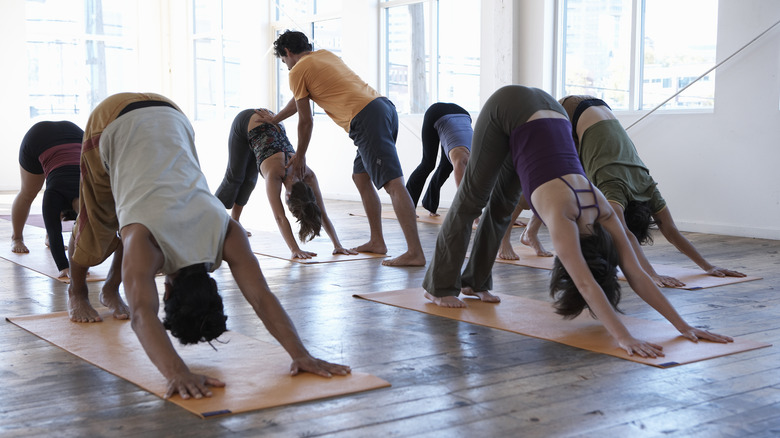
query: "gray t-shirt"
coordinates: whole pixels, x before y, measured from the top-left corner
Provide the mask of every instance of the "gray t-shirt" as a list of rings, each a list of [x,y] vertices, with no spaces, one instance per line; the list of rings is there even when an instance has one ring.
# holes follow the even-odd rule
[[[108,174],[115,203],[120,230],[127,225],[137,223],[147,227],[156,240],[165,258],[162,274],[170,274],[192,264],[206,263],[211,272],[221,264],[223,245],[229,221],[229,217],[222,204],[211,192],[200,168],[194,143],[193,129],[187,118],[176,109],[165,107],[149,107],[133,110],[118,118],[107,126],[100,139],[100,154]]]

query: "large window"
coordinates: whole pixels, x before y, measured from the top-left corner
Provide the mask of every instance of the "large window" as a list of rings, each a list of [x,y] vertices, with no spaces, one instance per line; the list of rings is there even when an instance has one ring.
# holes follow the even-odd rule
[[[193,0],[193,32],[195,99],[195,118],[199,120],[221,119],[232,116],[240,109],[240,69],[241,47],[240,37],[236,33],[241,29],[243,12],[241,2],[236,0]]]
[[[138,60],[135,42],[136,3],[122,0],[27,0],[26,5],[26,23],[29,89],[29,113],[31,118],[57,116],[65,118],[69,116],[86,116],[100,102],[108,96],[117,92],[135,89],[138,72]]]
[[[581,94],[593,95],[607,101],[613,109],[632,110],[649,110],[660,104],[691,83],[716,63],[717,13],[717,0],[564,0],[562,43],[562,95]],[[714,71],[664,105],[662,109],[712,108],[714,104]]]
[[[382,3],[383,12],[383,93],[394,102],[399,113],[423,113],[433,102],[444,101],[456,103],[469,110],[475,111],[479,109],[480,38],[480,2],[471,0],[423,0],[415,2],[389,0]]]
[[[274,25],[276,36],[289,29],[300,31],[307,35],[315,50],[324,49],[331,51],[337,55],[341,55],[342,27],[342,21],[340,17],[342,5],[342,0],[275,0],[274,5],[276,21]],[[288,81],[288,70],[286,65],[277,58],[276,67],[277,110],[282,108],[293,98]],[[314,104],[314,114],[323,114],[325,113]]]

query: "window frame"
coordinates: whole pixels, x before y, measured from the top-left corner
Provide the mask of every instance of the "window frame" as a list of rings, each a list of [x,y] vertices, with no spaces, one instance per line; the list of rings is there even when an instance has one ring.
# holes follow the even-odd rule
[[[660,106],[654,105],[644,109],[643,94],[645,47],[643,43],[645,35],[645,22],[644,17],[646,0],[631,0],[631,30],[629,78],[628,91],[628,109],[614,109],[615,112],[641,114],[656,111],[661,111],[665,114],[684,114],[711,113],[715,111],[716,103],[713,95],[713,103],[711,107],[685,108],[675,107],[664,109],[665,103]],[[554,79],[556,95],[562,98],[565,94],[565,75],[566,65],[565,58],[566,52],[567,6],[568,0],[556,0],[555,8],[556,24],[555,34]],[[681,92],[681,87],[674,92]],[[701,77],[698,82],[705,78]]]

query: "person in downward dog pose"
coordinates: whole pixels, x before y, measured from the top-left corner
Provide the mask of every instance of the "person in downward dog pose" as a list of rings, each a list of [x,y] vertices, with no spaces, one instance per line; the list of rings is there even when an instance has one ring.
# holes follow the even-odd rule
[[[291,374],[307,371],[326,377],[349,374],[351,368],[314,358],[304,347],[289,317],[267,284],[250,246],[245,230],[227,214],[222,203],[210,192],[198,162],[192,126],[176,105],[165,97],[151,93],[120,93],[107,98],[96,107],[88,120],[81,160],[84,178],[81,185],[80,212],[73,256],[73,275],[85,275],[83,267],[99,263],[115,251],[121,255],[121,277],[129,306],[132,327],[149,358],[167,380],[166,398],[178,393],[183,398],[211,396],[210,386],[225,386],[217,379],[191,372],[173,347],[166,329],[183,344],[212,341],[227,329],[222,299],[210,274],[225,260],[241,292],[269,331],[292,357]],[[158,318],[159,300],[155,277],[158,272],[165,274],[164,321]]]
[[[70,121],[44,121],[37,123],[30,128],[23,139],[19,152],[21,190],[14,199],[12,206],[12,251],[18,253],[28,253],[30,249],[24,244],[23,233],[25,223],[29,215],[31,205],[45,182],[46,186],[43,197],[42,212],[49,248],[58,270],[58,277],[63,278],[69,277],[69,264],[62,236],[62,221],[75,219],[78,203],[79,180],[80,176],[79,163],[83,130]]]
[[[652,224],[656,224],[665,238],[709,275],[720,277],[745,277],[741,272],[712,265],[699,253],[693,245],[677,228],[669,209],[648,169],[640,158],[633,143],[606,103],[592,96],[572,95],[560,100],[572,123],[572,134],[579,157],[587,176],[606,197],[624,228],[641,265],[659,286],[684,287],[683,282],[673,277],[658,274],[647,259],[640,245],[653,242],[649,230]]]
[[[273,125],[261,121],[260,110],[254,110],[247,127],[247,135],[249,146],[255,158],[257,168],[266,182],[266,193],[279,229],[294,258],[308,259],[314,257],[316,253],[302,250],[297,244],[280,198],[285,197],[288,208],[300,225],[299,238],[303,243],[320,234],[320,229],[324,228],[334,246],[333,254],[356,255],[357,251],[345,248],[341,245],[334,227],[327,213],[316,176],[307,165],[302,180],[286,167],[295,152],[288,139],[283,124]]]
[[[571,126],[563,108],[556,100],[542,90],[515,85],[499,88],[486,102],[476,123],[472,153],[460,188],[439,232],[434,255],[423,282],[426,298],[442,307],[465,307],[465,303],[458,298],[459,294],[474,296],[485,302],[499,302],[500,298],[492,293],[492,268],[500,240],[510,223],[512,213],[523,192],[535,214],[547,225],[557,254],[549,291],[555,299],[556,312],[566,318],[573,318],[587,308],[604,326],[620,347],[630,355],[637,354],[643,357],[663,356],[662,346],[634,338],[616,315],[621,293],[616,271],[619,264],[635,292],[669,321],[682,335],[691,340],[705,339],[717,342],[731,342],[731,338],[692,327],[680,316],[639,264],[620,222],[601,193],[587,179],[578,158],[571,136]],[[477,230],[468,264],[461,275],[460,268],[465,257],[471,232],[471,223],[487,205]]]
[[[432,177],[422,201],[422,206],[429,211],[431,216],[438,216],[437,212],[441,187],[454,170],[455,184],[459,186],[469,157],[473,132],[471,116],[466,110],[454,103],[437,102],[430,106],[424,114],[421,133],[422,147],[422,158],[421,162],[409,177],[406,187],[416,208],[427,177],[434,169],[439,149],[443,150],[440,161]]]

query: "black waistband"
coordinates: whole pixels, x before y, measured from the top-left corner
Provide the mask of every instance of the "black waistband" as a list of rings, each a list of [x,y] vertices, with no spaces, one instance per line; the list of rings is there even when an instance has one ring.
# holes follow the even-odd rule
[[[575,110],[571,121],[574,134],[576,135],[577,124],[580,117],[583,112],[588,108],[594,106],[605,106],[611,110],[611,109],[604,101],[600,99],[595,98],[585,100],[579,103]]]
[[[156,100],[146,100],[144,101],[140,101],[129,104],[120,112],[117,118],[131,111],[138,109],[147,107],[164,106],[176,109],[173,105],[168,102]]]

